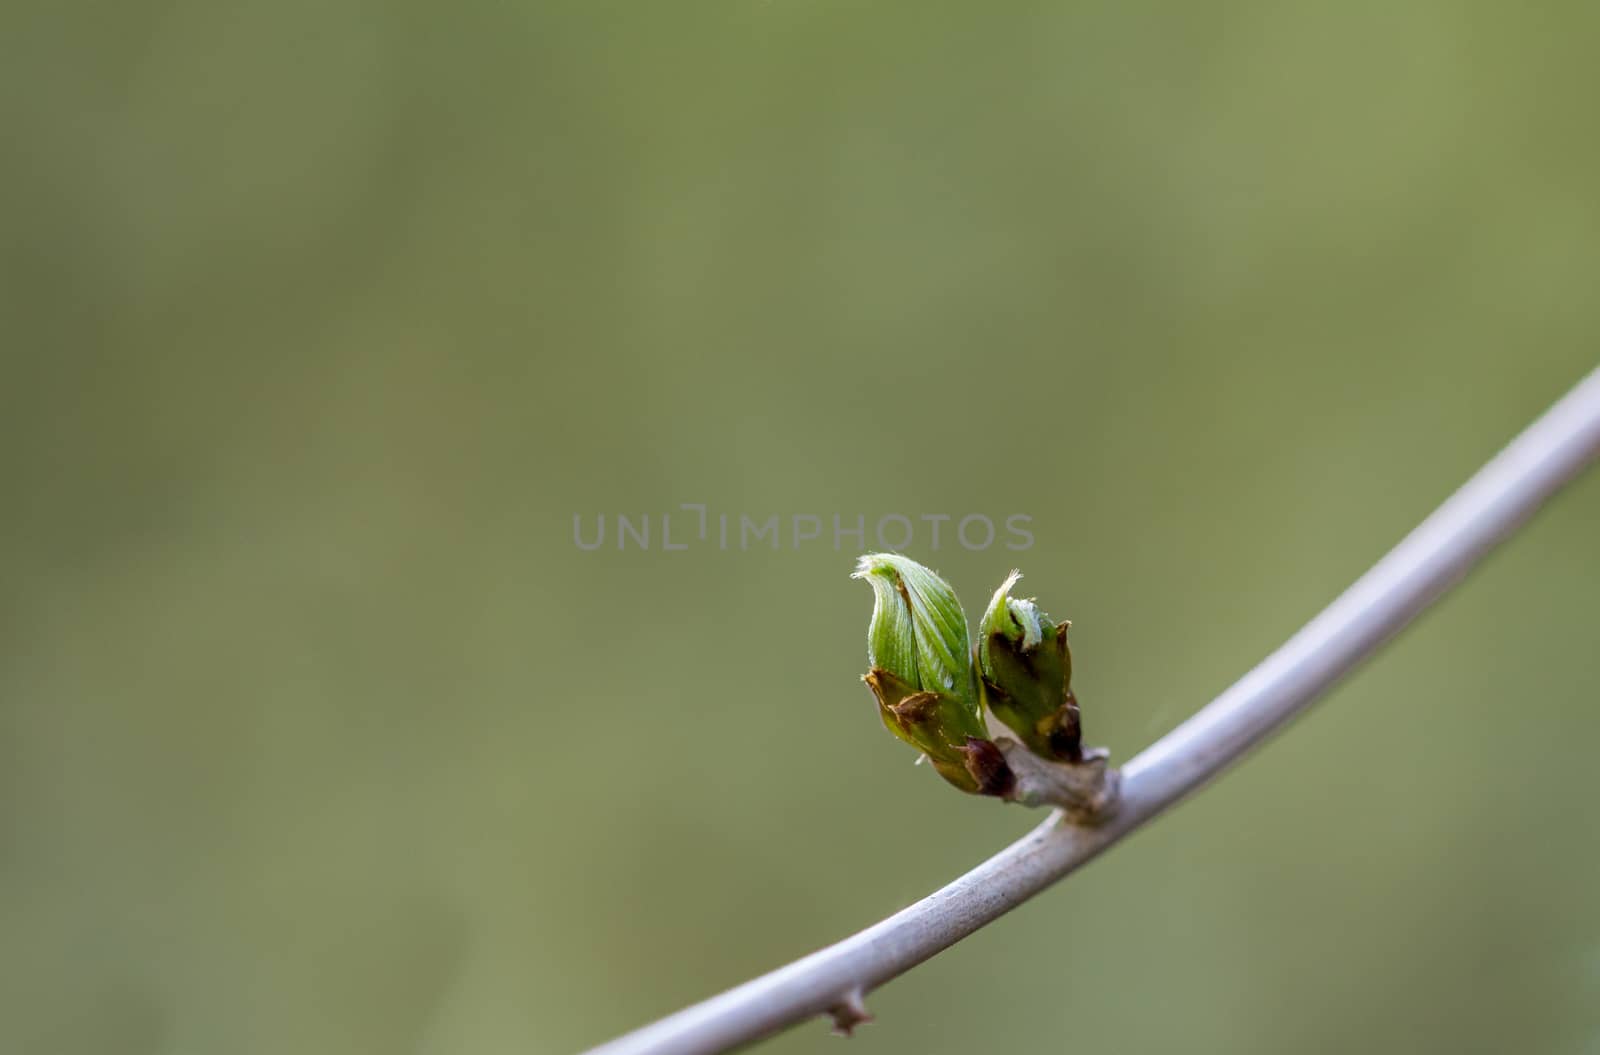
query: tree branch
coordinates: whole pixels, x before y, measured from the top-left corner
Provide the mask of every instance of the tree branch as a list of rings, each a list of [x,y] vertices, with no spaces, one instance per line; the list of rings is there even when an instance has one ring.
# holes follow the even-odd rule
[[[1082,827],[1054,814],[1030,833],[957,880],[882,922],[804,958],[592,1050],[588,1055],[713,1055],[761,1038],[816,1015],[831,1013],[842,1027],[863,1020],[861,996],[957,942],[1058,881],[1222,771],[1309,705],[1424,610],[1600,453],[1600,372],[1597,368],[1524,431],[1378,563],[1287,642],[1221,695],[1123,767],[1121,807],[1102,827]]]

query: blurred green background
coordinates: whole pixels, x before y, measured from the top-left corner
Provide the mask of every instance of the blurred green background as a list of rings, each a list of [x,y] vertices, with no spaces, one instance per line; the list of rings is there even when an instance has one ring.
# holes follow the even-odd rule
[[[912,545],[976,608],[1013,564],[1053,613],[1072,618],[1089,740],[1129,758],[1281,642],[1596,360],[1599,258],[1596,4],[856,4],[826,0],[648,3],[23,3],[0,13],[0,105],[5,131],[0,452],[0,1050],[21,1053],[572,1053],[844,935],[929,892],[1033,825],[1038,815],[952,792],[883,730],[860,683],[870,591],[846,578],[859,544],[832,545],[830,517],[1030,515],[1033,548]],[[1575,485],[1424,622],[1246,765],[1074,878],[876,995],[861,1051],[1600,1052],[1600,815],[1595,799],[1599,477]],[[688,536],[683,502],[734,516],[823,517],[823,538],[794,547],[662,549],[661,514]],[[572,530],[621,513],[653,519],[652,547],[579,549]],[[844,1051],[816,1022],[768,1043],[771,1053]]]

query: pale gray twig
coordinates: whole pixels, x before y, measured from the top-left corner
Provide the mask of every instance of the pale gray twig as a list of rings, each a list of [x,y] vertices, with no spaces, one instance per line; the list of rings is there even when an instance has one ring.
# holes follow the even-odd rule
[[[949,947],[1073,871],[1224,769],[1301,711],[1427,607],[1600,452],[1600,370],[1594,371],[1540,417],[1360,579],[1274,653],[1197,713],[1129,762],[1122,770],[1121,804],[1107,821],[1093,828],[1070,823],[1057,813],[1015,843],[949,885],[872,927],[745,984],[593,1049],[588,1055],[713,1055],[766,1036],[813,1016],[830,1013],[845,1030],[866,1018],[862,995]]]

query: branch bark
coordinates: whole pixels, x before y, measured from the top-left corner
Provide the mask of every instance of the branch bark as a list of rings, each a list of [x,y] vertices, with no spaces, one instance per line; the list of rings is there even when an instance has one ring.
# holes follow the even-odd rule
[[[863,1020],[862,995],[932,957],[1063,878],[1237,761],[1263,739],[1301,712],[1450,588],[1600,453],[1600,375],[1598,368],[1543,414],[1362,577],[1275,652],[1201,710],[1126,764],[1122,771],[1121,805],[1110,819],[1095,828],[1073,824],[1057,812],[1021,839],[957,880],[882,922],[804,958],[601,1046],[587,1055],[713,1055],[762,1038],[813,1016],[832,1013],[843,1028]]]

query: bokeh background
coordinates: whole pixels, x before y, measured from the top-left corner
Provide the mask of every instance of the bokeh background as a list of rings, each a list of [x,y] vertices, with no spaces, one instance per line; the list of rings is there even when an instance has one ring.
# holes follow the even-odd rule
[[[1600,260],[1595,4],[860,4],[823,0],[420,4],[363,0],[51,4],[22,0],[0,14],[0,106],[5,132],[0,453],[0,1050],[21,1053],[572,1053],[844,935],[924,895],[1034,824],[1038,816],[950,791],[878,725],[861,674],[870,591],[846,578],[859,545],[831,540],[830,516],[1030,515],[1033,548],[912,545],[976,607],[1010,567],[1073,629],[1089,738],[1127,759],[1272,650],[1597,359]],[[1248,763],[1063,885],[877,994],[859,1051],[1600,1052],[1600,803],[1596,803],[1600,475],[1580,481],[1423,622]],[[824,517],[821,540],[780,547],[662,549],[661,514],[688,537],[684,502],[737,516]],[[621,513],[653,519],[652,547],[579,549],[572,530]],[[773,1054],[845,1050],[816,1022],[767,1043]]]

